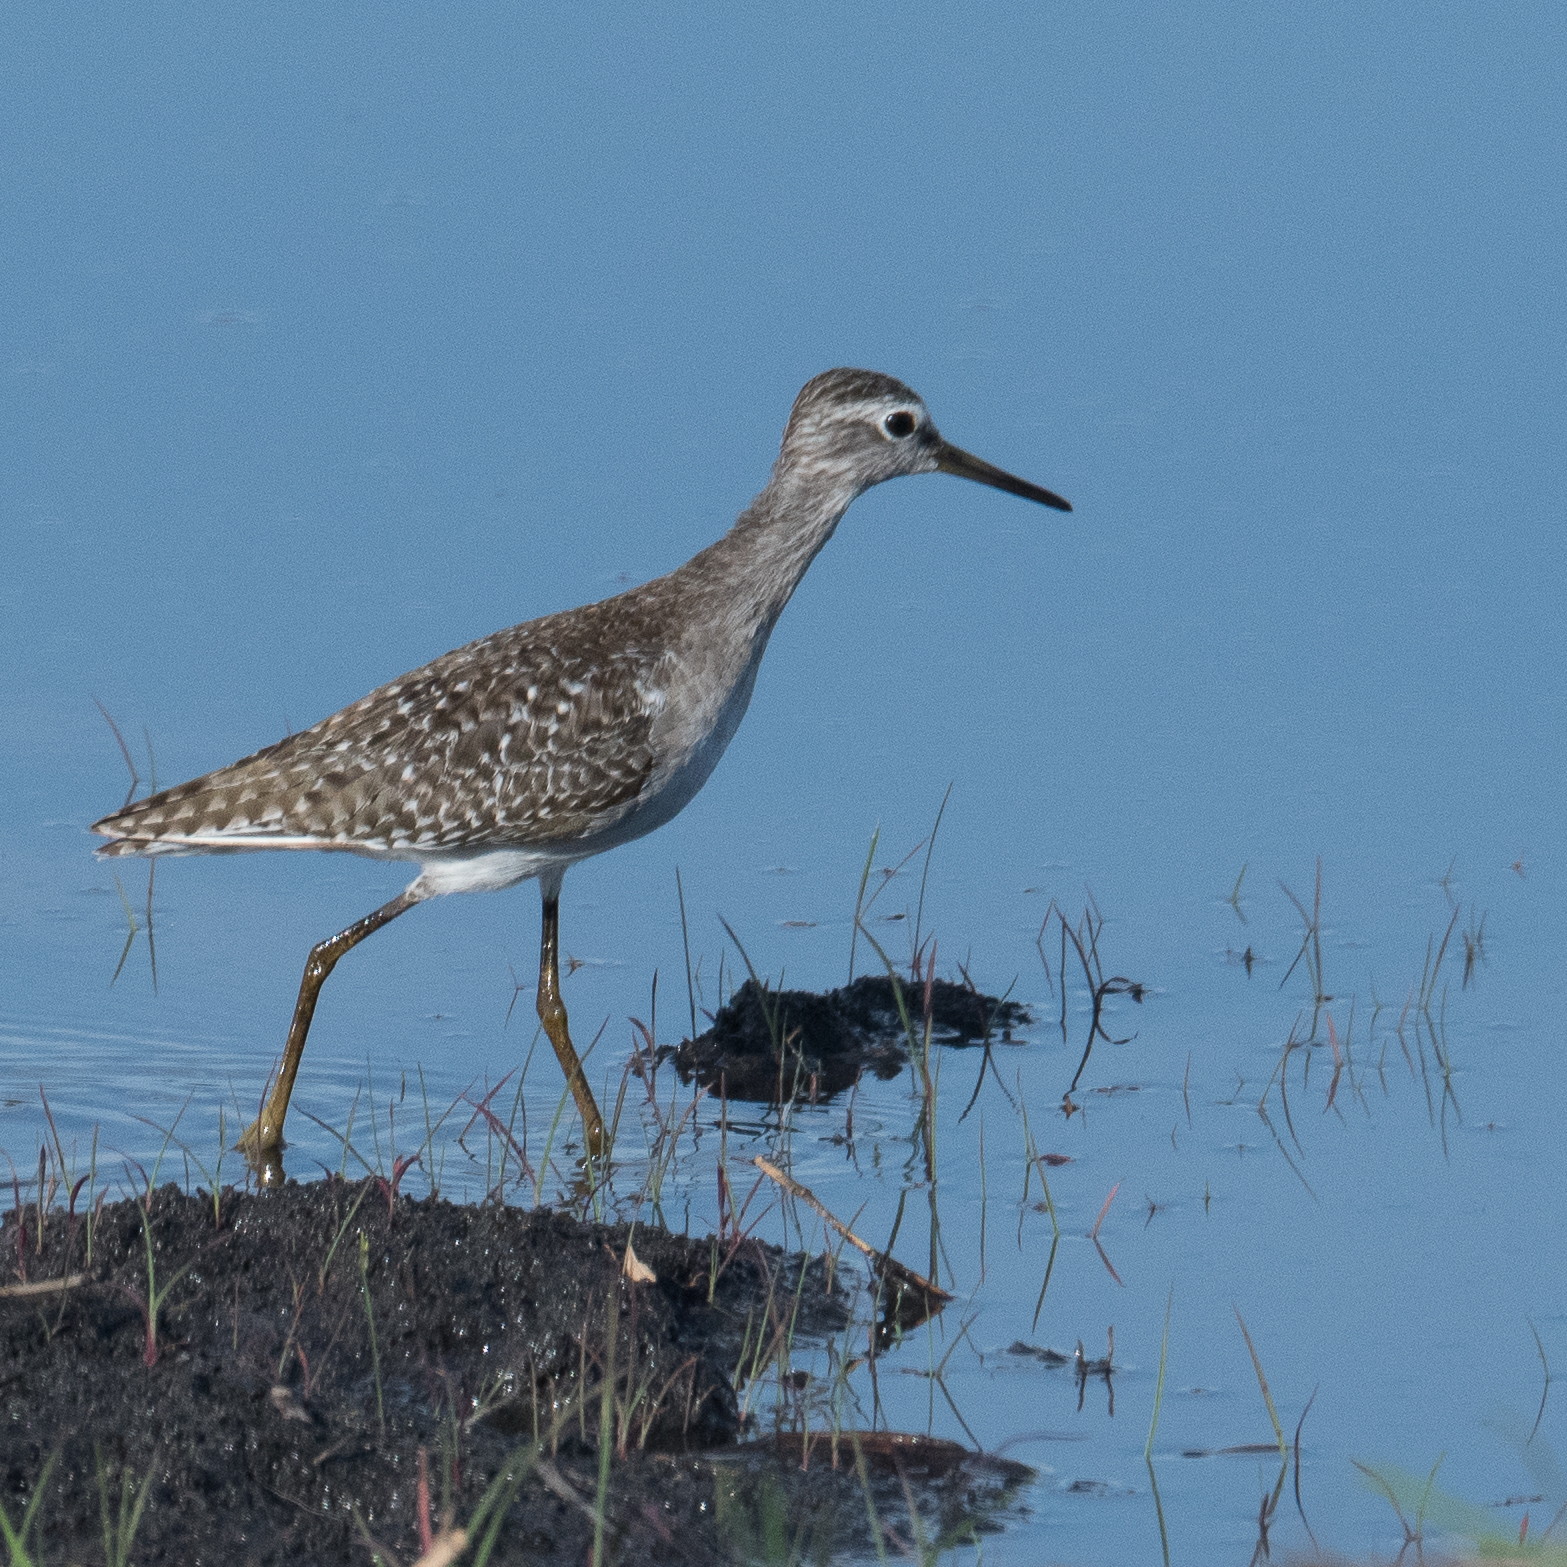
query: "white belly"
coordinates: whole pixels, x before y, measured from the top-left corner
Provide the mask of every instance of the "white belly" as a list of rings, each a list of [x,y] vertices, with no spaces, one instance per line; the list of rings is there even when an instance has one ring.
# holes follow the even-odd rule
[[[407,890],[422,898],[457,892],[501,890],[533,877],[557,882],[569,865],[639,838],[672,820],[699,792],[733,737],[749,705],[766,640],[762,638],[708,723],[705,714],[693,714],[682,724],[674,720],[654,735],[660,752],[667,757],[632,810],[612,824],[581,839],[544,850],[509,848],[400,857],[418,858],[422,872]]]

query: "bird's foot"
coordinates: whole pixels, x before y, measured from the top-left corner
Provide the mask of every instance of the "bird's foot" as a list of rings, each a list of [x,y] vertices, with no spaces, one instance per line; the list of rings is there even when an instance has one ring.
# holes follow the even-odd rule
[[[283,1144],[277,1128],[264,1125],[259,1118],[240,1137],[236,1146],[245,1158],[262,1187],[281,1185],[285,1178],[281,1159]]]

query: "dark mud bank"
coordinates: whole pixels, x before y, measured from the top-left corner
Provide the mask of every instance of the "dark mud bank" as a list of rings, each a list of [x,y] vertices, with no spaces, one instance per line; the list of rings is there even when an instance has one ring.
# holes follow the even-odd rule
[[[939,1444],[879,1435],[860,1456],[779,1457],[776,1438],[745,1442],[733,1377],[746,1334],[799,1308],[796,1333],[831,1333],[846,1320],[843,1294],[823,1265],[750,1241],[732,1251],[658,1230],[581,1223],[561,1214],[396,1197],[383,1182],[332,1181],[260,1194],[186,1195],[172,1186],[74,1218],[25,1206],[0,1222],[0,1500],[13,1525],[28,1508],[46,1561],[97,1560],[104,1550],[104,1513],[146,1495],[131,1554],[136,1563],[369,1563],[414,1561],[445,1509],[461,1524],[500,1472],[526,1473],[506,1510],[491,1562],[584,1562],[601,1527],[606,1561],[744,1561],[781,1518],[819,1550],[870,1545],[868,1518],[897,1533],[915,1496],[935,1527],[987,1527],[1029,1472]],[[596,1505],[600,1457],[611,1456],[603,1508]],[[627,1242],[652,1278],[627,1276]]]
[[[1011,1041],[1011,1030],[1034,1021],[1026,1006],[943,979],[896,986],[887,975],[866,976],[827,993],[766,989],[749,978],[714,1016],[709,1030],[669,1051],[683,1082],[695,1081],[733,1099],[769,1103],[799,1099],[821,1103],[852,1085],[864,1072],[888,1081],[909,1065],[909,1032],[922,1043],[928,1019],[932,1044],[959,1047]]]

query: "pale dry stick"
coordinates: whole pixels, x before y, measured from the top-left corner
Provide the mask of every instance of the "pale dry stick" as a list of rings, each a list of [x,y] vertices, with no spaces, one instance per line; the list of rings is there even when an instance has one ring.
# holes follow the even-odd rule
[[[80,1287],[88,1282],[88,1276],[84,1273],[74,1273],[61,1278],[14,1284],[0,1287],[0,1298],[20,1298],[41,1296],[57,1290],[67,1290]]]
[[[830,1212],[810,1190],[760,1156],[756,1156],[752,1161],[761,1172],[798,1200],[803,1202],[847,1241],[853,1245],[877,1267],[893,1274],[903,1282],[919,1289],[929,1296],[944,1302],[952,1300],[953,1296],[887,1254],[879,1251],[854,1233]]]
[[[444,1531],[433,1540],[429,1549],[414,1563],[414,1567],[450,1567],[467,1549],[469,1542],[468,1532],[461,1528],[456,1528],[448,1531]]]

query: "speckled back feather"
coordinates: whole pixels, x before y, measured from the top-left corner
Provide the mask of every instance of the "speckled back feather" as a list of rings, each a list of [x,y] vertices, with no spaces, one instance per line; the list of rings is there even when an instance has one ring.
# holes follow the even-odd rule
[[[464,646],[388,684],[313,726],[219,770],[132,804],[95,826],[116,839],[101,852],[113,855],[229,847],[308,846],[437,852],[470,847],[566,845],[633,806],[653,768],[650,729],[658,704],[655,682],[660,652],[639,646],[636,605],[626,596],[512,627]]]

